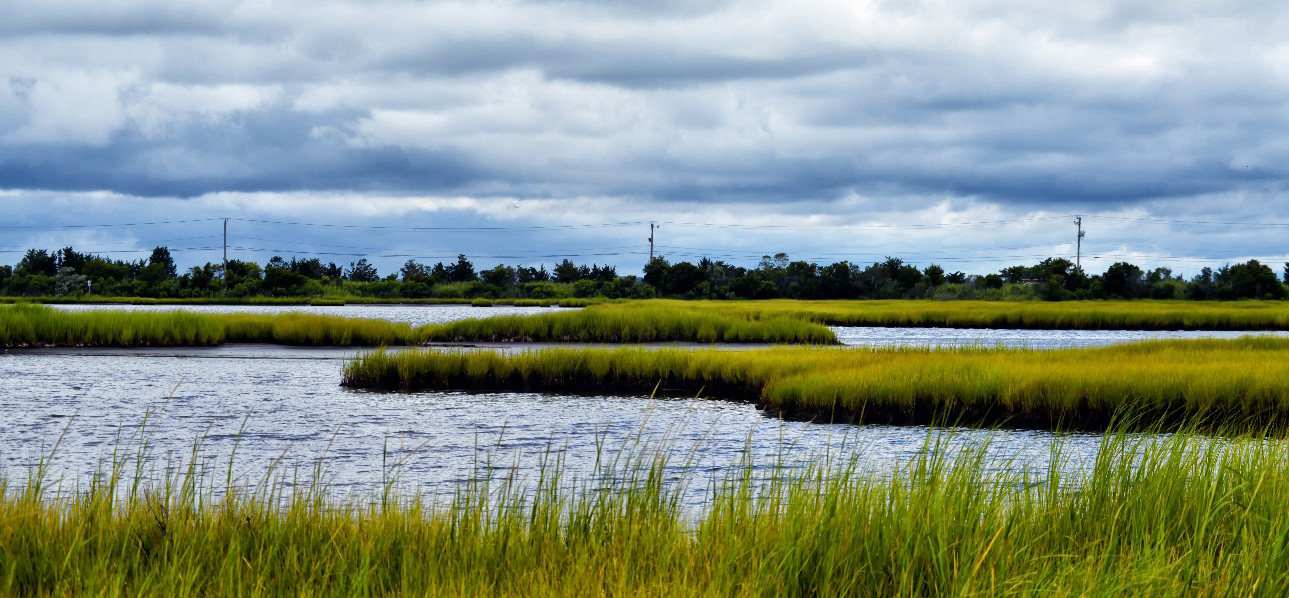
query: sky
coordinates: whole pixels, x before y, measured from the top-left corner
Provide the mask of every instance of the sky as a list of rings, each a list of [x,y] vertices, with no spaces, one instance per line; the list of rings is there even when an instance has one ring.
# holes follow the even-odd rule
[[[708,257],[750,267],[763,255],[784,252],[792,259],[867,264],[890,256],[980,274],[1049,257],[1076,258],[1076,215],[1083,221],[1082,264],[1093,274],[1120,260],[1182,273],[1257,258],[1279,269],[1289,254],[1289,5],[1281,1],[995,0],[587,1],[236,0],[152,1],[8,0],[0,27],[0,263],[15,264],[25,249],[69,246],[119,259],[141,259],[156,245],[168,245],[182,267],[220,259],[226,217],[231,257],[263,263],[276,254],[347,264],[363,256],[390,274],[409,258],[432,263],[464,253],[478,266],[595,263],[617,266],[620,274],[638,273],[649,256],[649,223],[656,223],[655,251],[674,262]]]

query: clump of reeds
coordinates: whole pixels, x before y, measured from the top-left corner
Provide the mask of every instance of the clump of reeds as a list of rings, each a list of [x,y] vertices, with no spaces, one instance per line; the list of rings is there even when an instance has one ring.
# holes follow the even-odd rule
[[[1289,509],[1289,445],[1284,441],[1241,437],[1219,442],[1182,434],[1163,439],[1107,434],[1089,470],[1065,474],[1059,441],[1046,474],[996,467],[979,447],[951,451],[941,437],[931,437],[922,452],[890,474],[863,474],[855,461],[832,465],[821,460],[801,473],[772,467],[758,476],[753,463],[737,464],[714,486],[715,498],[698,513],[683,509],[680,484],[665,476],[665,459],[650,460],[607,485],[566,486],[554,467],[529,484],[465,484],[447,505],[388,495],[365,501],[339,501],[323,488],[213,491],[216,483],[189,466],[158,484],[130,484],[116,467],[82,492],[50,491],[38,474],[16,485],[0,477],[0,595],[268,595],[486,595],[1029,596],[1033,595],[1162,596],[1280,596],[1289,593]]]
[[[347,304],[344,298],[314,298],[310,300],[309,304],[313,306],[343,306]]]
[[[647,349],[553,349],[509,354],[442,351],[376,352],[359,356],[345,367],[342,383],[357,387],[415,389],[442,388],[645,393],[661,380],[664,388],[705,389],[707,395],[755,401],[771,413],[805,420],[928,423],[942,417],[952,421],[1046,428],[1101,428],[1120,417],[1146,422],[1204,421],[1213,424],[1257,427],[1289,424],[1289,339],[1255,338],[1229,340],[1157,341],[1108,347],[1054,350],[881,348],[877,349],[777,348],[751,351]]]
[[[475,307],[492,307],[494,304],[494,300],[486,298],[475,298],[469,303]]]
[[[1014,302],[897,300],[887,301],[798,301],[788,300],[754,301],[678,302],[654,300],[658,304],[683,304],[690,309],[729,313],[757,314],[761,317],[796,317],[822,324],[837,326],[874,326],[1031,329],[1213,330],[1289,330],[1289,303],[1282,301],[1242,301],[1238,302],[1137,300],[1129,301]]]
[[[429,341],[515,341],[630,343],[651,342],[802,343],[825,344],[836,343],[836,337],[828,327],[791,317],[764,317],[740,313],[726,314],[713,311],[700,312],[665,304],[642,302],[594,305],[575,311],[519,316],[503,316],[459,321],[423,327],[422,331]]]
[[[63,346],[89,347],[210,346],[226,343],[269,343],[289,345],[352,346],[408,345],[420,342],[420,334],[410,325],[371,319],[344,318],[294,313],[269,315],[261,314],[199,314],[184,312],[119,312],[107,311],[65,312],[38,305],[17,304],[0,308],[0,347],[30,347]]]

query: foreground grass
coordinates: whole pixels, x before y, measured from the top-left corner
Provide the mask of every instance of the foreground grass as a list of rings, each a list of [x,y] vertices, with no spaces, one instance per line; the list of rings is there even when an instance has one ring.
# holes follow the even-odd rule
[[[556,349],[510,354],[443,351],[374,352],[360,356],[345,366],[343,384],[369,388],[428,389],[444,388],[646,393],[661,381],[663,388],[703,389],[705,395],[756,401],[770,413],[829,421],[859,421],[893,423],[929,423],[939,416],[965,423],[994,423],[1043,428],[1073,427],[1100,428],[1119,416],[1147,422],[1203,421],[1210,424],[1260,426],[1289,424],[1289,338],[1250,337],[1232,340],[1155,341],[1106,347],[1053,350],[884,348],[878,349],[787,348],[741,351],[718,350]]]
[[[289,345],[342,346],[414,345],[422,337],[409,325],[369,319],[344,318],[301,314],[198,314],[183,312],[113,312],[109,311],[65,312],[37,305],[0,306],[0,347],[37,347],[60,346],[100,347],[207,346],[229,343],[268,343]]]
[[[1182,434],[1164,440],[1107,435],[1088,473],[1066,477],[1057,466],[1036,478],[1017,470],[991,470],[980,449],[951,451],[934,437],[917,457],[889,476],[861,475],[853,463],[792,474],[774,469],[766,480],[739,466],[715,486],[715,498],[701,514],[683,511],[678,486],[666,479],[661,461],[642,461],[611,487],[561,484],[557,469],[528,486],[464,486],[450,504],[436,506],[415,500],[337,501],[323,490],[213,492],[193,468],[161,485],[123,488],[119,471],[82,492],[49,492],[37,477],[23,485],[0,484],[0,593],[7,595],[164,595],[168,596],[351,595],[585,596],[596,595],[843,596],[1084,596],[1282,596],[1289,591],[1289,443],[1241,437],[1219,442]],[[1050,460],[1063,459],[1058,442]]]

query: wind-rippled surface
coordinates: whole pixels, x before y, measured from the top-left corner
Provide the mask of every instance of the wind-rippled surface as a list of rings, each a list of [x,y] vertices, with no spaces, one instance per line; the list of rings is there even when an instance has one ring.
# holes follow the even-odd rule
[[[308,480],[318,462],[332,491],[361,497],[376,495],[396,472],[401,490],[445,497],[482,476],[536,481],[543,462],[559,457],[567,480],[588,480],[621,449],[639,456],[662,450],[669,458],[672,479],[688,478],[689,502],[700,505],[710,488],[703,480],[719,476],[747,460],[759,467],[799,467],[826,454],[839,464],[858,457],[866,470],[888,471],[914,457],[934,432],[924,427],[863,426],[783,422],[763,416],[750,402],[645,398],[651,389],[641,387],[639,396],[573,396],[530,393],[373,393],[339,387],[341,365],[361,349],[322,349],[234,345],[213,348],[120,350],[31,350],[0,353],[0,466],[11,481],[23,479],[65,431],[50,471],[67,488],[84,487],[98,466],[119,450],[132,457],[140,450],[140,429],[147,414],[146,453],[155,469],[186,461],[194,450],[221,483],[232,452],[235,484],[255,485],[276,463],[276,472]],[[852,345],[960,346],[965,344],[1045,347],[1098,345],[1151,338],[1241,335],[1237,333],[1208,333],[838,328],[840,338]],[[182,306],[188,311],[273,313],[292,311],[375,318],[418,324],[489,315],[548,312],[553,308],[364,305],[339,307],[279,306]],[[1029,468],[1038,476],[1046,469],[1055,435],[1044,431],[959,431],[950,442],[960,446],[989,441],[988,458],[996,467]],[[1080,469],[1089,463],[1100,439],[1098,435],[1077,435],[1064,439],[1065,467]],[[63,306],[67,309],[173,310],[173,306]]]
[[[789,467],[827,452],[840,461],[861,453],[866,468],[886,469],[913,456],[929,437],[927,428],[812,424],[764,418],[751,404],[728,401],[507,393],[430,392],[403,394],[372,393],[341,388],[339,370],[349,350],[233,346],[207,349],[124,351],[14,351],[0,355],[0,374],[6,385],[0,400],[0,460],[10,480],[22,479],[67,428],[50,470],[66,487],[85,486],[99,462],[121,448],[133,455],[144,414],[148,414],[149,457],[157,467],[187,459],[197,438],[203,441],[198,453],[221,481],[236,442],[235,479],[254,485],[280,456],[279,470],[308,479],[320,456],[332,490],[362,497],[378,493],[396,461],[401,488],[444,497],[483,474],[535,481],[548,450],[561,454],[567,479],[588,479],[596,472],[597,454],[601,463],[625,446],[642,455],[658,448],[669,452],[673,478],[689,472],[714,476],[746,458],[765,468],[785,460]],[[992,434],[991,456],[1012,466],[1045,467],[1053,435],[1044,432],[1000,431]],[[1096,436],[1071,439],[1071,445],[1085,452],[1095,447]],[[963,432],[954,442],[980,442],[991,432]],[[708,487],[695,482],[689,490],[692,502],[701,504]]]

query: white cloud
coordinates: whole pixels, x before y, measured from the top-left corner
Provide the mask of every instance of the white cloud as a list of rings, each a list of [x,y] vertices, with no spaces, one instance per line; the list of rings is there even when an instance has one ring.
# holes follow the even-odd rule
[[[119,96],[122,88],[134,79],[134,75],[127,73],[104,73],[67,72],[34,81],[24,94],[26,117],[20,125],[4,136],[4,140],[9,143],[64,144],[98,146],[107,144],[113,135],[125,124],[126,112]]]

